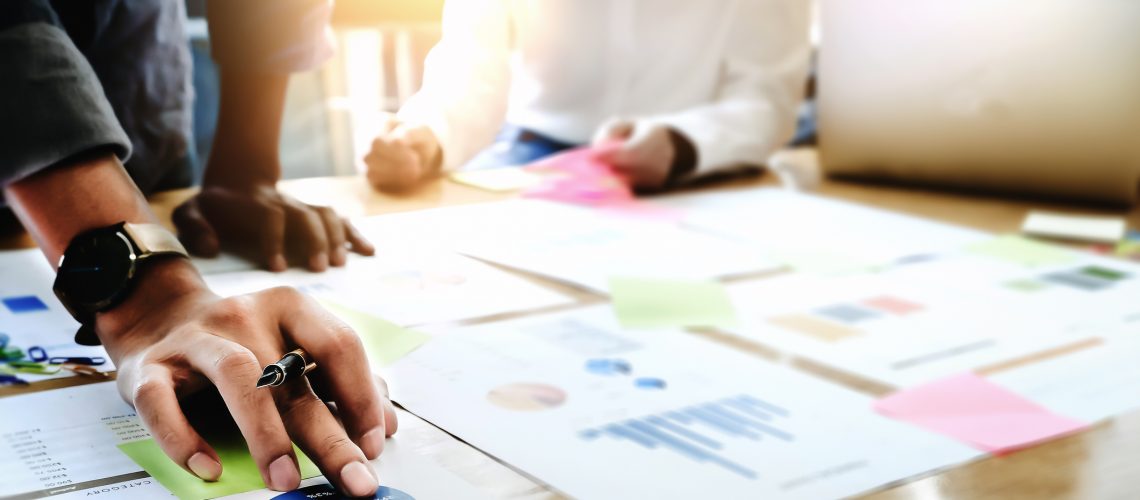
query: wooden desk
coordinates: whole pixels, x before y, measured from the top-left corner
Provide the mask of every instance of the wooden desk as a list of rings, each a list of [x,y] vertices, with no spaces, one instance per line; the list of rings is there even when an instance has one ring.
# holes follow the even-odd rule
[[[1100,424],[1089,431],[1004,457],[985,459],[870,495],[875,500],[942,498],[1136,498],[1140,493],[1136,480],[1140,470],[1140,411]],[[1127,216],[1131,227],[1140,229],[1140,208],[1128,210],[884,186],[867,185],[824,180],[816,193],[994,232],[1015,232],[1029,209],[1042,209]],[[311,203],[330,205],[349,217],[503,199],[509,196],[493,194],[445,181],[435,182],[414,192],[398,196],[375,194],[361,178],[321,178],[282,182],[282,189]],[[428,424],[405,414],[396,438],[494,496],[514,498],[560,498],[529,479]],[[840,383],[874,394],[886,389],[823,370],[779,352],[712,332],[701,332],[715,341],[731,344],[764,357],[827,376]],[[167,222],[173,207],[193,193],[189,190],[163,193],[151,199],[153,207]],[[704,189],[738,189],[778,184],[769,174],[757,179],[737,181]],[[13,236],[0,240],[0,248],[31,247],[27,237]]]

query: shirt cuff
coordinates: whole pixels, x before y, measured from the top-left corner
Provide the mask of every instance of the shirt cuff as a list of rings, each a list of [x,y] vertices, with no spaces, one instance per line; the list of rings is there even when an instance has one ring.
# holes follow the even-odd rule
[[[131,153],[131,145],[104,94],[100,82],[87,61],[61,29],[45,22],[33,22],[0,30],[0,58],[6,69],[0,73],[0,134],[0,185],[5,186],[80,153],[106,147],[125,162]]]

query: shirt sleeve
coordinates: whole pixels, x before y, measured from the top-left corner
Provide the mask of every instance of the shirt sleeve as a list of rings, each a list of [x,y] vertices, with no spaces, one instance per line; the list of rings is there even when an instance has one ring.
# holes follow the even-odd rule
[[[769,156],[784,145],[793,136],[798,107],[802,99],[809,66],[810,54],[809,30],[810,18],[809,2],[801,0],[739,0],[725,50],[721,57],[721,82],[715,100],[708,104],[673,113],[642,117],[636,121],[647,125],[662,124],[675,128],[694,144],[697,154],[697,167],[692,175],[697,176],[721,169],[743,165],[763,166]]]
[[[332,13],[332,0],[209,0],[206,9],[212,56],[221,67],[236,67],[251,71],[270,73],[290,73],[315,69],[332,55],[334,47],[329,21]]]
[[[423,86],[397,113],[401,121],[428,126],[434,132],[443,152],[443,169],[452,170],[464,164],[491,143],[505,120],[510,76],[510,16],[506,0],[450,0],[445,4],[441,41],[433,48],[425,62]]]
[[[0,187],[8,185],[74,155],[98,148],[107,148],[125,162],[131,152],[130,142],[114,113],[91,66],[60,26],[58,19],[46,0],[5,0],[0,3],[0,68],[0,114],[0,174]]]

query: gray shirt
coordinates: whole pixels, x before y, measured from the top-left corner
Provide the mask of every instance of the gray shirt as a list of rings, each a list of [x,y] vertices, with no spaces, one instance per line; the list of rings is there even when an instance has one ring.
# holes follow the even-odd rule
[[[191,66],[184,26],[185,14],[183,0],[0,0],[0,185],[11,183],[82,152],[107,148],[124,161],[126,168],[143,193],[186,186],[191,182],[188,152],[191,142]],[[282,73],[312,69],[329,56],[332,48],[327,25],[331,9],[330,0],[210,0],[207,8],[213,57],[221,68],[235,67],[251,71]]]

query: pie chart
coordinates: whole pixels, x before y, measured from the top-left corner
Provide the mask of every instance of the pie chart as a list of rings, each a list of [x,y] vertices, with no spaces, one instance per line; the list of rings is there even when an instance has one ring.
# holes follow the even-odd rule
[[[513,383],[500,386],[488,392],[487,397],[488,402],[501,408],[514,411],[538,411],[556,408],[565,402],[567,395],[562,389],[550,385],[535,383]]]

